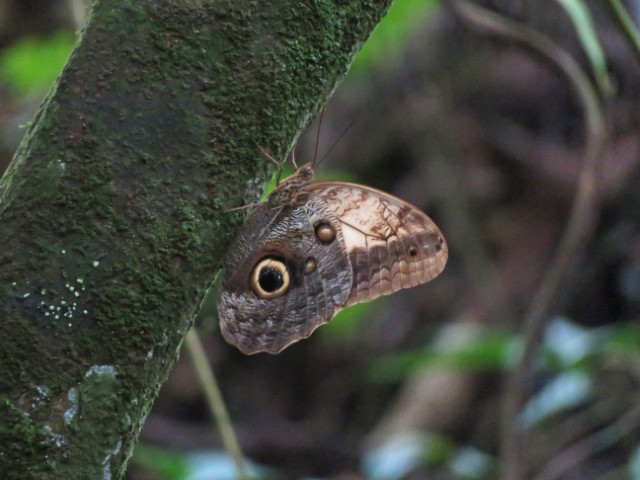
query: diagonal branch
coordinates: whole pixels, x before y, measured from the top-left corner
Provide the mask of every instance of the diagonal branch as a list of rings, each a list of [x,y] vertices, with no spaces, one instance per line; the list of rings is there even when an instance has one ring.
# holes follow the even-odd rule
[[[0,183],[0,449],[2,479],[121,478],[142,423],[173,363],[202,299],[242,218],[225,210],[245,204],[265,180],[271,165],[259,153],[259,144],[283,158],[298,133],[344,75],[354,55],[387,10],[392,0],[324,2],[229,0],[111,0],[94,2],[90,19],[62,75],[31,123],[17,154]]]

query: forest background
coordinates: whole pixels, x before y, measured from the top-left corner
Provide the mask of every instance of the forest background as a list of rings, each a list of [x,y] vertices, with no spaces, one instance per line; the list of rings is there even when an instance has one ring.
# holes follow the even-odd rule
[[[263,478],[496,479],[511,467],[524,472],[522,478],[601,479],[640,478],[640,229],[640,128],[640,50],[634,26],[640,17],[639,2],[478,1],[496,16],[465,8],[465,2],[398,0],[357,56],[348,74],[325,106],[318,145],[314,122],[295,146],[298,161],[331,151],[318,170],[319,178],[354,181],[388,191],[422,208],[439,224],[448,240],[451,258],[443,275],[428,285],[348,309],[310,338],[275,356],[245,356],[223,342],[217,327],[214,290],[204,304],[196,322],[244,453],[256,473]],[[83,2],[5,0],[0,6],[0,171],[7,167],[33,114],[69,57],[85,15]],[[148,416],[127,473],[129,479],[233,478],[233,464],[223,448],[188,355],[182,355]],[[633,24],[622,23],[619,6],[625,7]]]

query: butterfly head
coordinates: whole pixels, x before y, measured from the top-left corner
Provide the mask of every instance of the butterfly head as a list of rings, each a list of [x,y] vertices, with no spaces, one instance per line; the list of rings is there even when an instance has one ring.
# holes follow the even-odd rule
[[[314,181],[314,172],[312,163],[308,163],[298,168],[293,174],[278,185],[269,198],[269,202],[275,206],[300,206],[305,204],[309,198],[309,194],[306,187]]]
[[[307,163],[307,164],[300,166],[292,176],[287,179],[287,181],[296,179],[298,181],[306,183],[311,183],[314,179],[314,169],[312,163]]]

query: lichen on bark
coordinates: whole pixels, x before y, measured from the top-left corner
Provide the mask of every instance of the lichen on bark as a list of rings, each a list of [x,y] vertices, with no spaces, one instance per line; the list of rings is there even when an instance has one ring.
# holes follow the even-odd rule
[[[276,2],[184,0],[151,1],[108,0],[95,2],[90,20],[65,69],[30,126],[12,164],[0,182],[0,372],[0,470],[5,478],[120,478],[147,412],[176,358],[184,335],[243,216],[225,212],[244,203],[272,168],[259,153],[259,146],[282,158],[297,135],[345,73],[353,55],[389,7],[390,1],[320,1],[281,0]]]

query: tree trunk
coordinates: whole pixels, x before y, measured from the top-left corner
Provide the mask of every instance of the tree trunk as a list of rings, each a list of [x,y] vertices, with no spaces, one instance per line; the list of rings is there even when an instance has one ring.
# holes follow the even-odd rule
[[[121,478],[144,418],[176,358],[184,336],[243,216],[225,211],[252,201],[272,166],[260,155],[259,145],[280,159],[346,70],[353,55],[389,7],[390,0],[299,1],[199,0],[102,0],[95,3],[90,20],[61,77],[36,116],[0,185],[0,470],[2,478]]]

